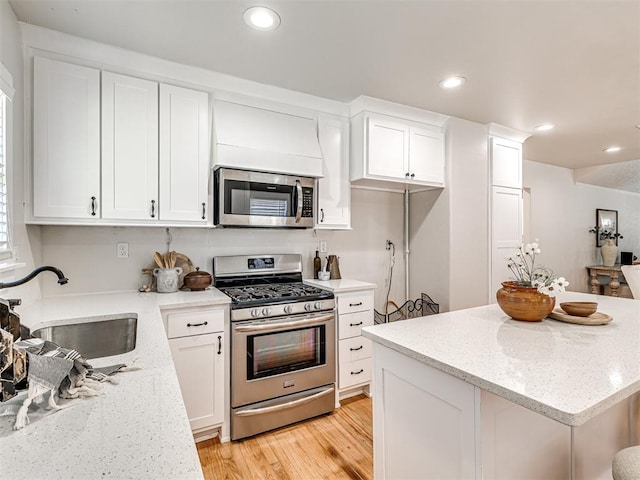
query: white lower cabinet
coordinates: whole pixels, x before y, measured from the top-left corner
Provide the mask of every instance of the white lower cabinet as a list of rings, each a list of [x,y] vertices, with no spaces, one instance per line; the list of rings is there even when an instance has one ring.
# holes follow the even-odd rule
[[[350,392],[357,393],[362,390],[368,391],[372,376],[372,351],[371,342],[360,334],[363,327],[373,325],[374,321],[374,290],[362,290],[336,294],[338,331],[338,388],[341,393],[346,392],[342,397],[349,396]]]
[[[196,439],[210,438],[212,429],[224,430],[225,414],[225,381],[228,352],[228,343],[224,328],[226,312],[226,308],[196,308],[162,312],[170,347],[184,402],[192,430]],[[221,431],[220,436],[225,436]]]

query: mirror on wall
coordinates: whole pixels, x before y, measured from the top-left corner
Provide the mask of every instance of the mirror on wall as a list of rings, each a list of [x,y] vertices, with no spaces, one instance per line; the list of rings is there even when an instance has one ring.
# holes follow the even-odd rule
[[[618,233],[618,212],[614,210],[596,209],[596,224],[599,228],[599,232],[596,236],[596,246],[600,247],[603,241],[602,236],[602,232]],[[615,240],[616,246],[618,242],[618,239],[616,236]]]

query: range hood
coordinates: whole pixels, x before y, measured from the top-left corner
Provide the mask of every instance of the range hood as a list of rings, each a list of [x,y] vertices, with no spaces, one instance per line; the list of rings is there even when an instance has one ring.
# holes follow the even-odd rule
[[[215,144],[214,167],[228,167],[246,170],[280,173],[303,176],[322,177],[322,156],[319,144],[315,119],[292,115],[226,101],[216,100],[213,105],[214,133]]]

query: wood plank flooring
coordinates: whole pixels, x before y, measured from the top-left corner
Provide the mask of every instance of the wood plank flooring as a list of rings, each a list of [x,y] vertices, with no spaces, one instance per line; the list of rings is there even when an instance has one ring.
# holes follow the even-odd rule
[[[367,480],[373,478],[372,399],[362,395],[341,401],[341,407],[330,414],[250,438],[243,441],[222,443],[217,438],[198,443],[197,448],[204,474],[206,480],[233,479],[269,479],[292,480],[339,479]]]

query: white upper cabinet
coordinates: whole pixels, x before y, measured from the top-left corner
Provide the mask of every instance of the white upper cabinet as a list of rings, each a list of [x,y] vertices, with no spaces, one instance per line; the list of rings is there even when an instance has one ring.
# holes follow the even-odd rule
[[[522,143],[497,137],[490,138],[491,144],[492,185],[497,186],[516,188],[522,188]]]
[[[34,57],[33,126],[33,216],[38,217],[59,217],[79,219],[99,218],[100,180],[100,72],[95,69]]]
[[[403,187],[407,185],[420,188],[440,188],[445,186],[445,146],[444,127],[447,117],[442,115],[366,97],[360,97],[352,102],[351,141],[351,179],[355,184],[380,187],[398,185]]]
[[[210,216],[210,206],[208,200],[209,159],[208,138],[208,94],[179,87],[160,84],[160,220],[170,220],[206,223]]]
[[[33,132],[33,168],[29,187],[33,193],[33,208],[27,221],[31,223],[63,224],[148,225],[208,225],[212,223],[209,187],[209,93],[163,84],[148,80],[71,64],[41,57],[34,57]]]
[[[102,77],[102,218],[107,219],[145,220],[158,218],[158,83],[109,72],[103,72]]]
[[[318,179],[317,192],[318,197],[315,228],[324,229],[350,229],[350,193],[349,170],[349,121],[344,119],[323,116],[318,119],[318,136],[323,158],[323,177]]]
[[[409,125],[392,120],[370,115],[367,119],[367,168],[366,173],[371,176],[386,177],[392,179],[403,179],[409,167]]]

